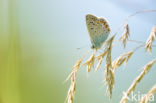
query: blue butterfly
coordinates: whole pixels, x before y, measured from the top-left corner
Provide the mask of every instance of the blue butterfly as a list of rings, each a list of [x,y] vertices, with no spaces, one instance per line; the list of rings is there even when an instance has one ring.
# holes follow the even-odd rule
[[[107,22],[104,18],[97,18],[96,16],[89,14],[87,14],[86,17],[86,23],[89,35],[90,35],[90,39],[92,44],[92,47],[90,48],[95,49],[97,50],[101,48],[103,44],[106,40],[109,34],[110,34],[110,30],[109,26]]]

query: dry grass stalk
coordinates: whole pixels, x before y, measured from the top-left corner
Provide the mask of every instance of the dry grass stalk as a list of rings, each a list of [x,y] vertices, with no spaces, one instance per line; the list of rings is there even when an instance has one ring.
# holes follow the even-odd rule
[[[155,40],[156,36],[156,25],[153,26],[155,27],[153,27],[150,35],[146,42],[146,47],[145,45],[147,52],[148,50],[151,54],[152,52],[152,42]]]
[[[69,88],[66,101],[68,102],[66,103],[73,103],[76,89],[76,75],[78,71],[78,69],[79,69],[83,59],[82,57],[75,65],[73,70],[71,74],[70,74],[66,80],[67,80],[71,79],[71,83]]]
[[[125,96],[121,99],[120,103],[126,103],[127,101],[127,99],[131,92],[132,93],[133,93],[135,89],[137,84],[140,82],[147,72],[149,72],[149,71],[153,65],[156,61],[156,59],[155,59],[151,61],[143,67],[143,70],[140,74],[133,82],[125,94]]]
[[[106,57],[107,51],[105,51],[105,52],[96,57],[98,59],[98,63],[95,70],[96,72],[98,70],[101,64],[104,57],[105,55]]]
[[[148,102],[153,94],[156,93],[156,85],[154,85],[148,93],[141,99],[140,103],[148,103]]]
[[[66,81],[72,78],[73,75],[74,77],[74,74],[78,72],[78,68],[79,69],[83,59],[82,57],[81,59],[77,61],[78,62],[74,65],[73,69],[74,68],[71,74],[67,77]]]
[[[71,83],[70,87],[68,91],[67,99],[67,103],[73,103],[74,102],[74,98],[76,89],[76,72],[74,72],[73,76],[71,78]]]
[[[129,38],[130,33],[129,32],[129,27],[128,22],[124,27],[125,30],[120,39],[121,40],[122,40],[124,47],[125,49],[127,41]]]
[[[87,65],[87,72],[90,72],[91,68],[94,68],[95,56],[95,54],[93,52],[91,56],[84,64],[85,65]]]
[[[112,45],[115,35],[111,37],[107,42],[105,50],[107,52],[106,59],[106,65],[105,72],[106,73],[105,76],[106,74],[105,79],[107,86],[107,91],[111,99],[112,97],[112,92],[114,85],[114,73],[112,68],[112,64],[111,55]]]
[[[112,93],[114,86],[114,73],[112,69],[109,65],[106,65],[106,78],[105,76],[106,83],[108,87],[107,88],[107,93],[108,93],[110,98],[112,98]]]
[[[124,62],[125,64],[125,66],[132,55],[134,51],[133,50],[128,52],[127,52],[121,55],[116,59],[113,61],[112,66],[112,67],[114,70],[115,71],[117,67],[121,66]]]

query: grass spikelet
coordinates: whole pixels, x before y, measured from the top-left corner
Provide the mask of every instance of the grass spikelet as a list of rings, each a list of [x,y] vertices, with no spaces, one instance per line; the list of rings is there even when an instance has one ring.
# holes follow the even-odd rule
[[[126,65],[131,57],[133,55],[134,51],[129,51],[131,52],[128,52],[126,57],[125,64]]]
[[[106,59],[106,63],[105,72],[106,73],[105,76],[106,74],[105,79],[107,86],[107,91],[109,95],[110,98],[112,98],[112,92],[114,85],[114,73],[112,69],[112,64],[111,55],[112,45],[115,35],[111,37],[107,42],[105,50],[107,52]]]
[[[154,85],[148,93],[141,99],[140,103],[148,103],[148,102],[153,94],[156,93],[156,85]]]
[[[120,40],[122,40],[124,47],[125,49],[127,41],[129,38],[130,33],[129,32],[129,27],[128,22],[124,27],[124,32],[121,37]]]
[[[148,50],[151,54],[152,52],[152,42],[155,40],[156,36],[156,25],[154,25],[154,27],[152,29],[151,33],[148,38],[146,42],[146,45],[145,45],[147,52]]]
[[[130,52],[127,52],[121,55],[116,59],[113,61],[112,66],[112,67],[114,70],[115,71],[117,67],[121,66],[124,62],[125,64],[125,66],[132,55],[133,53],[133,51],[128,51]]]
[[[73,75],[78,72],[78,68],[79,69],[83,59],[79,59],[81,60],[78,60],[76,64],[75,64],[73,68],[74,68],[71,74],[67,77],[66,81],[67,81],[72,78]]]
[[[102,57],[98,59],[98,63],[95,70],[96,72],[98,70],[102,63],[103,58]]]
[[[67,99],[67,103],[73,103],[74,102],[74,98],[76,89],[76,73],[74,72],[73,76],[71,78],[71,83],[70,87],[68,91]]]
[[[117,67],[121,66],[126,59],[124,57],[120,56],[118,58],[113,61],[112,66],[112,67],[114,70],[115,71]]]
[[[130,93],[134,92],[135,89],[137,84],[140,82],[147,72],[149,72],[149,71],[153,65],[156,61],[156,59],[155,59],[151,61],[143,67],[143,70],[140,74],[133,82],[125,94],[125,96],[121,99],[120,103],[126,103],[127,101],[127,99]]]
[[[108,87],[107,88],[107,93],[108,93],[110,98],[112,98],[112,93],[114,85],[114,73],[112,69],[109,65],[106,65],[106,78],[105,76],[106,83]]]
[[[87,65],[87,72],[90,72],[91,68],[94,68],[95,55],[93,52],[91,56],[84,64],[85,65]]]
[[[79,60],[78,60],[76,64],[75,64],[73,68],[74,68],[71,74],[67,77],[66,81],[70,79],[71,79],[71,83],[69,88],[66,101],[68,102],[66,103],[73,103],[76,90],[76,75],[78,71],[79,67],[80,68],[82,61],[84,57],[84,56]]]
[[[104,57],[105,55],[106,57],[107,51],[105,51],[105,52],[96,57],[98,59],[98,63],[95,70],[96,72],[98,70],[101,64]]]

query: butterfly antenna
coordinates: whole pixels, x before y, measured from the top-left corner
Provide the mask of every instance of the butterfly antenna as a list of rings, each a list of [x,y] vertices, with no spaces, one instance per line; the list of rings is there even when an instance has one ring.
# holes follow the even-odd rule
[[[83,49],[89,46],[87,45],[83,46],[82,46],[78,48],[75,49],[79,50]]]

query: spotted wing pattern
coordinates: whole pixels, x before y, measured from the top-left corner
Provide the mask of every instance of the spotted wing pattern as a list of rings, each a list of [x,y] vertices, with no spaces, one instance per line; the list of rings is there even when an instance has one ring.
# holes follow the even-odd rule
[[[103,18],[97,18],[96,16],[89,14],[87,14],[86,17],[86,22],[87,28],[90,36],[91,44],[92,42],[92,47],[93,49],[97,49],[101,48],[102,45],[107,38],[110,33],[110,29],[108,24],[107,21]]]

